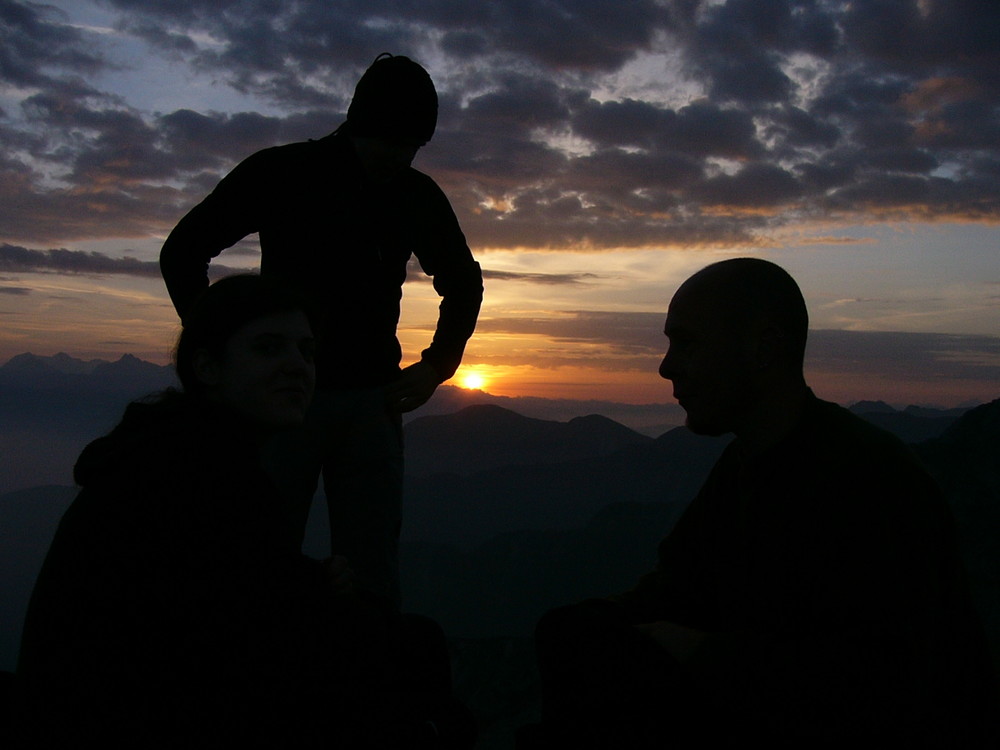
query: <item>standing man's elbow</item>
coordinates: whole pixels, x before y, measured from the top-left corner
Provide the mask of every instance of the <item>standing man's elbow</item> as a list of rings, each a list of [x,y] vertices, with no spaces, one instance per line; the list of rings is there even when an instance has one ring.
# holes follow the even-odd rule
[[[200,258],[200,254],[196,252],[196,247],[185,227],[185,221],[183,218],[168,236],[161,249],[159,257],[159,267],[172,303],[179,316],[183,319],[185,312],[208,284],[208,261]]]

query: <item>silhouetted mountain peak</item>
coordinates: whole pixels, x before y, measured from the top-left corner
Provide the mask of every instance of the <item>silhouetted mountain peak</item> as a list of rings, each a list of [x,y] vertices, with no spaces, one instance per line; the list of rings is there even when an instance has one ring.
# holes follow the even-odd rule
[[[600,429],[605,428],[626,430],[630,432],[635,432],[613,420],[602,415],[593,414],[571,418],[567,424],[579,427],[585,427],[593,429]]]
[[[942,439],[961,444],[969,444],[969,448],[991,446],[995,451],[1000,445],[1000,398],[967,411],[959,418],[943,433]]]
[[[407,468],[409,473],[420,475],[447,473],[467,475],[483,470],[511,465],[538,465],[608,455],[632,444],[650,442],[649,438],[605,417],[594,415],[562,422],[530,418],[496,405],[480,404],[467,407],[453,414],[416,418],[406,426]]]
[[[3,365],[0,369],[9,374],[52,373],[68,374],[73,375],[88,374],[105,361],[97,359],[86,361],[72,357],[63,352],[50,356],[37,355],[30,353],[25,353],[14,356]]]
[[[466,424],[472,426],[497,425],[522,425],[528,422],[545,420],[534,420],[503,407],[491,404],[474,404],[463,408],[453,414],[426,418],[430,420],[439,420],[443,423]]]
[[[875,413],[878,414],[893,414],[899,411],[881,400],[875,401],[867,400],[863,400],[855,403],[848,407],[851,412],[857,415],[862,415]]]
[[[158,365],[138,358],[130,354],[124,354],[117,360],[113,362],[99,361],[92,374],[101,378],[112,377],[125,378],[140,375],[160,375],[171,368]]]
[[[969,406],[952,408],[940,408],[912,405],[908,405],[903,409],[902,413],[915,417],[922,418],[930,418],[934,419],[941,418],[958,418],[969,410]]]
[[[29,353],[22,353],[11,358],[1,369],[8,372],[12,372],[16,371],[21,372],[40,371],[48,368],[42,357]]]

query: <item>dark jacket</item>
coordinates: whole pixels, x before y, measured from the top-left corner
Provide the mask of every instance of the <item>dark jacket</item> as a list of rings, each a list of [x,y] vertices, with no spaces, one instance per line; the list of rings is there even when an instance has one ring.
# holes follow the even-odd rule
[[[937,487],[899,440],[839,407],[809,395],[801,421],[793,433],[763,456],[744,461],[738,439],[729,445],[699,493],[660,548],[658,569],[619,599],[636,621],[669,620],[710,632],[694,666],[714,693],[783,734],[837,743],[882,740],[900,747],[956,747],[985,696],[988,664],[983,633],[973,609],[957,547],[951,514]]]
[[[425,272],[433,277],[434,288],[442,298],[436,334],[421,356],[445,381],[459,366],[467,340],[474,330],[482,298],[482,276],[446,197],[431,178],[410,167],[387,184],[374,186],[366,181],[359,159],[346,135],[335,133],[322,139],[266,149],[247,158],[219,183],[217,188],[179,222],[162,249],[161,268],[174,304],[182,313],[207,282],[208,261],[249,234],[260,232],[262,274],[282,276],[308,291],[324,312],[326,327],[317,358],[319,385],[325,388],[372,386],[387,383],[398,373],[401,353],[396,334],[403,285],[411,252]]]
[[[180,742],[187,746],[265,736],[304,712],[317,686],[332,681],[353,687],[359,695],[385,681],[377,652],[367,647],[380,625],[379,615],[328,592],[323,567],[284,542],[293,536],[275,532],[289,517],[257,461],[257,447],[233,421],[196,407],[181,395],[158,404],[132,404],[115,431],[87,446],[74,469],[81,491],[62,519],[36,584],[26,618],[18,671],[27,699],[37,746],[84,746],[88,739],[126,741],[145,748]]]

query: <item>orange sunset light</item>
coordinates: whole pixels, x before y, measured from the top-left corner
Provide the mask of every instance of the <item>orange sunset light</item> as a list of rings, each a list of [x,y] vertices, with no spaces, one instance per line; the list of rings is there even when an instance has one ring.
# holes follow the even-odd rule
[[[471,390],[482,390],[486,383],[485,378],[481,375],[477,373],[470,373],[463,376],[461,380],[462,387]]]
[[[479,365],[467,365],[460,367],[454,378],[454,383],[462,388],[469,390],[485,390],[488,385],[494,381],[493,375],[485,371],[483,367]]]

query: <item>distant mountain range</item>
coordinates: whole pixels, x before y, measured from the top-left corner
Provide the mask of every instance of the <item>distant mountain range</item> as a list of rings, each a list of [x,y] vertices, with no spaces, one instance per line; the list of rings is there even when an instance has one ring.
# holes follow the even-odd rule
[[[72,464],[87,443],[110,430],[117,423],[128,401],[177,385],[172,367],[153,364],[127,354],[113,362],[96,359],[84,361],[62,353],[47,357],[27,353],[15,356],[0,368],[0,493],[46,484],[70,484]],[[509,398],[443,384],[429,403],[406,418],[407,423],[421,417],[455,413],[468,406],[484,404],[503,407],[533,418],[564,422],[586,414],[599,414],[652,437],[683,423],[683,412],[673,403],[639,405],[610,402],[531,398]]]
[[[897,410],[882,401],[860,401],[850,406],[851,411],[882,428],[894,434],[907,443],[916,443],[931,439],[940,435],[956,420],[966,412],[968,408],[941,409],[913,406],[908,406],[901,410]]]
[[[434,398],[435,409],[421,410],[406,426],[407,457],[406,504],[402,559],[405,606],[436,617],[452,636],[527,636],[540,613],[562,602],[623,590],[654,563],[656,544],[691,500],[727,439],[697,437],[685,429],[666,429],[656,438],[604,416],[572,414],[557,420],[518,413],[501,405],[521,402],[445,386]],[[172,370],[127,356],[113,363],[21,354],[0,368],[0,591],[0,668],[11,668],[27,598],[55,526],[73,496],[69,469],[85,443],[113,427],[127,401],[174,384]],[[996,643],[1000,649],[1000,555],[995,541],[1000,530],[1000,409],[999,401],[970,410],[896,409],[878,402],[859,402],[851,410],[910,441],[947,492],[956,513],[974,583]],[[319,557],[328,553],[323,513],[312,514],[306,549]],[[564,411],[571,402],[551,401],[546,408]],[[522,402],[540,408],[544,400],[536,399]]]
[[[606,456],[628,446],[648,443],[651,439],[612,420],[596,414],[575,417],[566,422],[560,422],[531,418],[495,405],[484,404],[465,407],[455,414],[417,417],[406,426],[407,464],[412,475],[425,476],[441,473],[471,474],[481,470],[526,464],[555,463],[577,459]]]
[[[114,391],[132,398],[167,387],[177,382],[171,367],[157,365],[140,359],[130,354],[125,354],[113,362],[97,359],[84,361],[62,353],[51,356],[42,356],[25,353],[13,357],[0,368],[0,384],[6,387],[40,389],[48,391],[90,389],[101,391]]]

